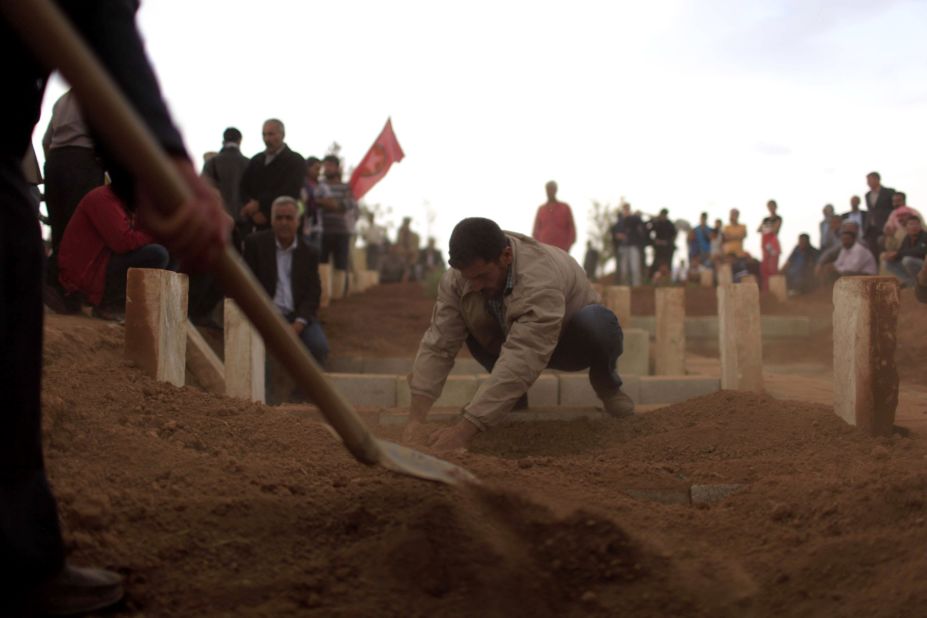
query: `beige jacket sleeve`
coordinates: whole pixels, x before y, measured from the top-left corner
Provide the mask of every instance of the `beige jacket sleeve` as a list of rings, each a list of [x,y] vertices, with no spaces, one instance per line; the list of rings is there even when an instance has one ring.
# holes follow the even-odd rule
[[[508,308],[509,315],[514,318],[499,357],[489,378],[480,388],[474,398],[464,409],[464,417],[482,430],[498,423],[537,379],[548,363],[558,342],[565,313],[565,299],[563,293],[555,289],[543,288],[528,294]]]
[[[456,356],[467,336],[466,326],[460,310],[460,295],[453,288],[452,270],[448,270],[440,281],[437,300],[433,312],[430,325],[420,343],[409,380],[411,394],[424,397],[433,402],[439,397],[448,376],[453,366]]]

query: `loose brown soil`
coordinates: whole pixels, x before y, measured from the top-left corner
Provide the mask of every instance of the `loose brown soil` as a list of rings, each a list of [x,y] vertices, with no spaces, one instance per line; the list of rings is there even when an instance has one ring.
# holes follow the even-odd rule
[[[86,318],[51,316],[46,329],[45,421],[47,459],[72,557],[77,563],[106,565],[127,575],[129,599],[117,613],[157,616],[552,616],[613,615],[776,616],[780,615],[879,616],[920,615],[927,600],[927,441],[919,434],[872,440],[842,423],[827,407],[734,392],[717,393],[624,421],[555,423],[503,427],[477,437],[471,452],[450,457],[485,481],[481,489],[452,489],[357,465],[311,414],[240,402],[155,382],[122,359],[122,328]],[[333,348],[354,335],[337,329],[333,316],[364,329],[376,316],[381,325],[405,324],[405,335],[417,341],[432,306],[429,298],[401,297],[413,289],[385,286],[334,305],[325,315]],[[666,504],[654,500],[682,496],[691,484],[743,484],[741,491],[713,505]],[[388,349],[397,329],[372,346]]]

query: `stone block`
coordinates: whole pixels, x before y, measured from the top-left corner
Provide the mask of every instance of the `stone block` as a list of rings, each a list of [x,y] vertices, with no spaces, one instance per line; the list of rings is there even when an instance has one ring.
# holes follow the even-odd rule
[[[159,269],[132,269],[127,272],[125,327],[125,355],[149,375],[160,381],[168,382],[176,386],[184,386],[186,367],[188,280],[186,275]]]
[[[644,405],[659,404],[670,404],[705,395],[718,391],[720,387],[720,382],[718,378],[699,376],[648,376],[640,379],[640,397],[635,401]]]
[[[681,287],[664,287],[655,289],[655,319],[656,323],[655,350],[655,367],[657,375],[685,375],[685,289]]]
[[[701,270],[699,275],[700,285],[703,287],[714,287],[714,273],[711,269]]]
[[[620,325],[623,329],[629,327],[632,321],[631,310],[631,288],[628,286],[616,286],[610,285],[604,286],[603,299],[603,305],[612,311],[617,317]]]
[[[588,378],[588,371],[579,373],[567,373],[555,374],[559,381],[559,405],[569,407],[594,407],[601,408],[602,404],[591,385]],[[642,379],[638,376],[630,375],[621,377],[623,382],[622,389],[635,403],[641,403],[641,394],[640,387]]]
[[[326,376],[333,385],[352,405],[363,406],[397,407],[397,397],[396,376],[391,374],[353,374],[331,373]]]
[[[753,283],[751,284],[757,285],[758,283],[756,277],[753,275],[743,275],[738,282],[739,283]]]
[[[650,336],[646,330],[637,328],[623,329],[623,352],[618,361],[618,371],[620,375],[649,375],[650,343]]]
[[[231,298],[226,298],[224,308],[224,346],[226,395],[260,402],[265,402],[265,348],[262,338]]]
[[[776,298],[778,302],[783,303],[788,300],[788,295],[786,281],[786,277],[783,275],[771,275],[768,279],[768,284],[769,292]]]
[[[744,283],[736,285],[717,287],[718,306],[719,342],[721,366],[721,385],[723,389],[745,390],[759,392],[763,390],[762,363],[762,333],[759,304],[759,291],[755,283]]]
[[[434,403],[434,407],[454,407],[459,408],[468,404],[476,393],[481,381],[474,375],[449,375],[440,396]],[[408,407],[411,402],[411,395],[406,375],[395,378],[397,398],[396,405],[400,407]]]
[[[225,395],[225,376],[224,365],[197,329],[190,321],[186,319],[185,324],[187,337],[186,350],[186,367],[204,389],[212,394]]]
[[[730,263],[721,263],[716,266],[717,272],[717,282],[719,286],[729,285],[733,284],[733,280],[732,267]]]
[[[454,374],[477,374],[484,373],[485,369],[475,359],[467,357],[462,357],[458,356],[455,360],[451,373]]]
[[[339,300],[344,298],[346,294],[348,282],[347,271],[335,269],[331,269],[331,283],[330,296],[333,301]]]
[[[559,381],[556,375],[548,374],[541,374],[532,386],[528,389],[528,402],[529,408],[557,406],[559,401]]]
[[[588,376],[588,372],[580,373],[563,373],[556,376],[559,380],[559,404],[562,406],[579,407],[601,407],[601,402],[589,382]]]
[[[327,264],[319,264],[319,273],[321,289],[320,298],[320,307],[328,307],[331,299],[331,265],[326,263]]]
[[[834,412],[848,423],[872,435],[891,435],[898,399],[899,379],[895,362],[896,330],[899,307],[899,288],[895,277],[845,277],[838,280],[833,289],[834,315]]]
[[[326,367],[329,372],[336,373],[364,373],[364,359],[361,357],[329,357],[326,362]]]

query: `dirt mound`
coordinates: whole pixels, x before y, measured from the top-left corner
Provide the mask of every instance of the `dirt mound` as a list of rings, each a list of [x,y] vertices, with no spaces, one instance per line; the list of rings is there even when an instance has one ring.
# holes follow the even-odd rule
[[[337,616],[686,615],[916,615],[927,601],[926,574],[927,451],[920,436],[872,440],[845,425],[824,407],[735,392],[718,393],[624,421],[523,424],[501,427],[478,437],[472,452],[451,457],[485,481],[483,489],[456,490],[357,465],[309,413],[260,406],[154,382],[122,359],[122,329],[93,319],[54,316],[47,325],[45,390],[47,459],[73,561],[105,565],[127,575],[129,597],[122,611],[156,616],[301,615]],[[739,491],[719,503],[694,505],[674,500],[695,485],[735,484]]]

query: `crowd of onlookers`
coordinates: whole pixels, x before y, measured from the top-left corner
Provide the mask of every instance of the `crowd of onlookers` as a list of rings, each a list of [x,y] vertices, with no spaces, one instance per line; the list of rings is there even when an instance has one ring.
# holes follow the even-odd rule
[[[616,264],[614,277],[617,283],[634,286],[650,283],[656,285],[703,282],[706,270],[717,277],[717,265],[730,264],[734,282],[752,275],[763,289],[767,289],[770,275],[785,274],[789,294],[807,293],[842,276],[888,274],[897,277],[902,287],[916,287],[919,273],[924,272],[927,253],[927,233],[921,213],[908,205],[903,192],[882,186],[880,174],[873,172],[867,175],[868,191],[865,195],[865,210],[859,196],[851,197],[849,210],[838,215],[832,205],[824,206],[816,247],[810,234],[802,233],[784,261],[780,264],[783,252],[779,237],[782,222],[777,203],[771,199],[767,204],[768,214],[758,226],[761,250],[759,255],[751,255],[743,246],[749,230],[741,221],[739,209],[731,209],[726,223],[717,218],[710,226],[708,213],[701,213],[698,225],[680,230],[669,218],[667,209],[646,220],[627,203],[623,204],[610,232]],[[584,266],[590,278],[597,278],[600,252],[589,242]],[[686,232],[686,256],[673,267],[678,231]]]
[[[349,273],[365,270],[379,271],[384,282],[426,279],[445,268],[444,259],[431,237],[423,248],[407,217],[391,242],[385,227],[376,222],[374,212],[362,212],[348,183],[343,180],[341,159],[335,153],[305,158],[286,144],[284,122],[269,118],[261,128],[265,148],[250,158],[241,153],[242,133],[234,127],[224,130],[221,150],[205,154],[202,174],[221,194],[231,230],[231,241],[280,311],[319,361],[323,363],[329,350],[317,316],[322,291],[318,264],[330,264],[331,299],[341,299],[353,280]],[[114,192],[74,97],[69,91],[57,101],[43,140],[46,162],[44,179],[36,178],[35,185],[44,180],[47,217],[43,219],[51,229],[45,291],[46,304],[59,313],[75,313],[90,304],[92,316],[113,320],[121,319],[125,309],[126,277],[129,268],[177,268],[171,254],[136,222],[135,207]],[[196,324],[220,326],[217,313],[223,294],[210,274],[197,274],[190,278],[188,313]],[[352,250],[358,237],[364,240],[363,257]],[[36,189],[36,207],[41,196]]]
[[[316,320],[320,295],[319,264],[330,264],[331,298],[341,298],[351,284],[351,271],[374,270],[384,282],[428,279],[445,269],[444,259],[433,238],[423,247],[407,216],[392,240],[373,212],[362,212],[342,174],[342,164],[337,154],[305,158],[286,144],[284,123],[272,118],[262,125],[264,149],[250,158],[241,153],[242,132],[232,127],[224,131],[221,151],[207,154],[202,173],[220,192],[232,225],[232,240],[280,310],[321,361],[328,351]],[[868,191],[863,199],[853,195],[849,210],[839,215],[831,205],[825,207],[815,247],[811,235],[803,232],[783,263],[779,235],[782,223],[775,200],[767,203],[768,212],[755,231],[760,235],[761,254],[753,256],[743,246],[749,233],[736,208],[730,211],[726,223],[702,213],[696,226],[671,221],[667,209],[647,218],[624,202],[609,231],[615,263],[615,281],[629,286],[701,282],[722,263],[730,264],[734,281],[752,274],[766,290],[771,275],[784,274],[790,294],[804,294],[843,275],[888,273],[897,277],[903,286],[915,286],[927,254],[927,237],[920,212],[907,205],[905,193],[883,186],[878,172],[867,174]],[[97,318],[119,319],[124,309],[126,274],[129,268],[175,268],[171,255],[135,222],[134,204],[126,203],[105,183],[105,171],[70,91],[57,100],[43,143],[46,159],[44,184],[51,238],[45,302],[59,312],[76,312],[87,302]],[[571,208],[557,199],[557,184],[552,181],[546,184],[547,201],[538,208],[532,231],[533,238],[569,251],[577,238]],[[222,295],[210,275],[196,275],[190,281],[189,312],[196,323],[215,323],[214,314]],[[601,262],[599,252],[589,242],[584,267],[593,279]],[[678,232],[686,233],[686,256],[676,262]],[[352,251],[358,238],[363,240],[363,258]]]

